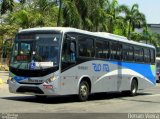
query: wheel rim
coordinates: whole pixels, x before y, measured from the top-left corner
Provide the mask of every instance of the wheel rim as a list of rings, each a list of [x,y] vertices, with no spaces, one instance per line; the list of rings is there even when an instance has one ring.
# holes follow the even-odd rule
[[[135,94],[137,89],[136,90],[136,86],[134,86],[132,92],[134,94]]]
[[[80,95],[83,97],[87,97],[88,95],[88,88],[84,83],[82,86],[81,84],[80,91]]]
[[[135,81],[132,86],[132,94],[136,94],[137,90],[137,85]]]

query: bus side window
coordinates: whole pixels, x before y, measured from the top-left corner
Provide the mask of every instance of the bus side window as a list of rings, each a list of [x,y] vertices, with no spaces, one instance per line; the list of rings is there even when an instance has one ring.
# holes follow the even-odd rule
[[[75,48],[76,44],[74,41],[73,41],[65,39],[63,44],[62,53],[62,62],[75,62],[76,58],[76,46]]]
[[[146,63],[150,63],[150,50],[148,49],[144,49],[144,62]]]
[[[134,48],[134,58],[136,62],[141,62],[139,63],[144,62],[144,52],[143,48],[136,46]]]
[[[78,40],[78,45],[79,51],[78,49],[79,55],[79,56],[84,57],[94,57],[94,40],[92,38],[88,37],[86,37],[80,36]]]
[[[67,48],[68,50],[67,46],[67,42],[65,42],[63,43],[62,54],[62,62],[68,61],[69,59],[68,54],[67,51],[68,53]]]
[[[104,58],[103,53],[104,46],[102,45],[104,44],[102,40],[97,40],[96,43],[96,57],[99,58]]]
[[[111,48],[110,46],[111,52],[111,59],[114,60],[121,60],[122,52],[122,45],[117,42],[111,42]]]
[[[123,46],[123,53],[122,57],[123,55],[123,60],[126,61],[133,61],[133,56],[134,58],[133,54],[134,56],[133,46],[132,46],[125,44]]]
[[[151,59],[151,63],[154,64],[155,62],[155,50],[151,49],[150,48],[150,53],[151,57],[150,55]]]

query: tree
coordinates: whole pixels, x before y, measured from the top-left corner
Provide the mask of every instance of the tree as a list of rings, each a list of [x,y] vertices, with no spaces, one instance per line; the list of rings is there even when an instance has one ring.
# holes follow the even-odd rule
[[[59,9],[57,22],[57,26],[61,26],[61,18],[62,6],[62,0],[59,0]]]
[[[9,23],[11,25],[19,25],[19,27],[23,28],[27,28],[39,26],[55,26],[57,18],[56,14],[58,13],[57,8],[55,5],[55,2],[53,5],[53,1],[49,0],[32,0],[31,4],[30,2],[26,0],[24,4],[24,7],[19,7],[23,4],[19,3],[16,3],[14,12],[9,14],[8,15],[7,19],[5,21]]]
[[[0,25],[0,41],[1,39],[0,46],[0,53],[1,51],[0,56],[1,56],[2,51],[4,47],[3,48],[6,39],[13,39],[15,36],[16,31],[17,33],[18,27],[16,26],[11,25],[13,26],[10,25]],[[9,47],[11,47],[7,49],[11,49],[12,40],[9,41],[11,42]]]
[[[80,17],[80,21],[82,22],[80,22],[82,29],[89,30],[89,27],[92,26],[92,23],[90,19],[89,18],[89,11],[91,4],[91,0],[75,0],[75,4]]]
[[[124,17],[120,15],[125,9],[124,10],[124,6],[119,5],[117,0],[111,0],[113,1],[107,0],[107,4],[106,11],[108,19],[108,24],[107,22],[108,26],[108,31],[109,33],[113,33],[115,29],[114,29],[116,26],[116,24],[122,27],[123,27],[124,21]]]
[[[20,0],[18,1],[22,4],[25,4],[26,0]]]
[[[14,4],[14,0],[2,0],[1,9],[1,14],[5,14],[7,11],[8,10],[12,12],[13,10]]]
[[[91,31],[107,30],[106,21],[106,14],[104,9],[105,5],[105,0],[95,0],[94,2],[91,0],[62,0],[61,3],[63,7],[62,6],[62,9],[60,4],[59,11],[58,20],[57,25],[60,21],[60,17],[63,12],[63,26],[67,26],[79,28]],[[61,8],[62,10],[60,13]]]
[[[95,0],[94,2],[90,1],[90,6],[88,14],[88,15],[91,23],[90,28],[91,26],[90,31],[107,31],[107,27],[106,23],[107,21],[107,17],[104,7],[105,9],[106,4],[106,1],[104,0]]]
[[[80,28],[81,22],[81,20],[79,19],[81,19],[76,6],[75,1],[76,0],[71,1],[73,0],[63,0],[63,6],[62,10],[63,16],[63,26],[68,26],[73,27]]]
[[[138,4],[134,4],[131,9],[128,7],[127,6],[125,10],[126,14],[126,19],[128,26],[128,37],[130,40],[130,35],[132,30],[133,32],[135,28],[138,27],[139,27],[139,28],[144,26],[145,24],[146,26],[146,22],[145,15],[143,13],[139,12],[139,8]]]

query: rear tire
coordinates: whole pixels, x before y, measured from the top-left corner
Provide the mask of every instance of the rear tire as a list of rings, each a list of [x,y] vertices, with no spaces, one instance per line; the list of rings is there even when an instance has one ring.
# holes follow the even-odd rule
[[[134,79],[133,78],[131,85],[130,96],[136,96],[137,95],[138,85],[137,81]]]
[[[89,95],[89,87],[88,82],[84,81],[81,81],[80,85],[79,86],[79,92],[78,97],[80,102],[81,101],[82,102],[87,100]]]
[[[138,84],[136,80],[134,79],[133,78],[131,85],[131,89],[126,91],[122,91],[122,94],[126,96],[136,96],[137,94]]]

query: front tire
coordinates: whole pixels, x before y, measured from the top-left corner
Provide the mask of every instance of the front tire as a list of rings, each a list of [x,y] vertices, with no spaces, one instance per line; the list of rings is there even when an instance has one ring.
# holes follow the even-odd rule
[[[87,100],[89,95],[89,86],[87,82],[85,81],[81,81],[80,85],[79,86],[79,92],[78,97],[80,102],[81,101],[82,102]]]

